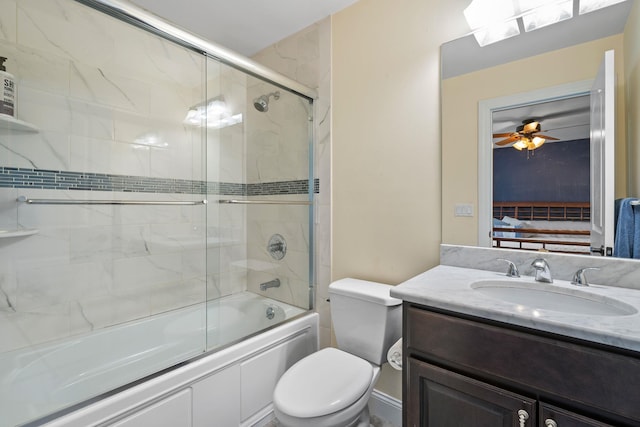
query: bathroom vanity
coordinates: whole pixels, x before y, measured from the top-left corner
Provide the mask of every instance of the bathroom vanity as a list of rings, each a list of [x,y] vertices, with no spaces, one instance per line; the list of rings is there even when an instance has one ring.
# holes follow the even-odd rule
[[[438,266],[394,288],[390,295],[403,299],[404,332],[403,425],[439,427],[454,426],[530,426],[551,427],[640,426],[640,305],[640,291],[620,288],[607,288],[597,285],[579,289],[567,282],[556,280],[551,285],[543,285],[528,277],[508,279],[504,273],[447,266]],[[545,308],[544,298],[548,298],[550,306]],[[486,292],[488,288],[497,289],[497,293]],[[561,306],[553,306],[560,299]]]

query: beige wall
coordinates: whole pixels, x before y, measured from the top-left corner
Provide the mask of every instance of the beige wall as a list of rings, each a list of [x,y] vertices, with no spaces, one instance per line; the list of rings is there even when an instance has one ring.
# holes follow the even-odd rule
[[[623,35],[621,34],[540,55],[444,80],[442,86],[442,179],[443,185],[442,208],[442,242],[454,244],[476,245],[478,233],[477,217],[454,217],[454,206],[459,203],[472,203],[477,214],[478,192],[477,188],[478,154],[478,101],[594,78],[606,50],[615,49],[616,53],[617,84],[616,163],[616,195],[620,197],[626,195],[626,147],[625,140]]]
[[[635,1],[626,25],[624,35],[625,69],[627,103],[626,107],[627,119],[627,131],[628,153],[629,163],[628,167],[629,173],[629,183],[628,196],[635,197],[640,197],[640,102],[639,98],[640,90],[640,2]]]
[[[440,239],[440,194],[439,45],[447,39],[443,21],[447,12],[438,1],[411,0],[398,2],[389,0],[361,0],[354,5],[334,15],[332,21],[332,150],[332,199],[333,231],[332,280],[349,276],[396,284],[437,264]]]
[[[443,42],[462,36],[467,28],[456,27],[464,6],[441,0],[361,0],[349,8],[334,15],[332,21],[332,278],[353,277],[397,284],[439,263],[440,223],[440,118],[439,95],[439,47]],[[384,371],[377,389],[400,398],[401,382],[399,372]]]

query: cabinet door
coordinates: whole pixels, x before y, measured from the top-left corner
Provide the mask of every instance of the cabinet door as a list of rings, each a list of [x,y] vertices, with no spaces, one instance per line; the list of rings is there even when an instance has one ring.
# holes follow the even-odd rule
[[[487,384],[437,367],[411,358],[409,359],[408,380],[409,384],[404,401],[408,401],[405,425],[411,427],[516,427],[532,427],[536,425],[535,400]]]
[[[615,427],[609,424],[599,422],[581,415],[576,414],[566,410],[558,408],[548,404],[542,403],[540,405],[540,423],[541,427]]]

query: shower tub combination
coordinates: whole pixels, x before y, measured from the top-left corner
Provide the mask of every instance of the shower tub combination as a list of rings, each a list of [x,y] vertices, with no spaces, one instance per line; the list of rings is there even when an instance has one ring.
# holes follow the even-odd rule
[[[182,30],[123,0],[60,0],[54,3],[7,0],[9,30],[0,34],[0,52],[10,57],[11,67],[20,74],[20,120],[0,119],[0,149],[16,155],[0,156],[0,364],[0,427],[47,425],[52,426],[253,426],[268,422],[271,416],[271,394],[280,375],[293,363],[318,349],[318,316],[314,312],[313,223],[313,105],[315,92],[258,64]]]
[[[67,407],[67,409],[34,423],[39,424],[50,421],[52,425],[92,425],[128,417],[140,407],[190,387],[204,377],[239,365],[245,369],[251,360],[258,367],[272,364],[288,366],[317,349],[317,314],[247,292],[217,300],[206,307],[201,304],[117,326],[63,341],[0,354],[0,427],[15,426]],[[254,407],[255,412],[233,413],[238,397],[205,420],[207,425],[216,424],[224,412],[232,412],[229,416],[237,418],[239,426],[246,419],[252,425],[256,414],[263,418],[268,412],[271,395],[251,396],[261,402]],[[230,391],[226,401],[232,396],[233,385],[221,379],[214,387]],[[93,398],[79,413],[63,416],[67,412],[77,408],[72,405]],[[208,339],[208,347],[217,350],[203,356],[203,340]],[[188,416],[180,419],[178,425],[195,425]],[[133,384],[123,393],[115,393],[122,384]],[[276,360],[269,359],[270,352],[275,356],[273,348],[279,349]],[[202,398],[212,404],[212,396],[206,395]],[[268,386],[258,375],[254,380]],[[245,393],[256,393],[253,385]],[[278,368],[268,373],[277,376]],[[280,360],[284,353],[287,364]],[[266,414],[259,413],[266,408]],[[141,379],[142,374],[150,375]]]

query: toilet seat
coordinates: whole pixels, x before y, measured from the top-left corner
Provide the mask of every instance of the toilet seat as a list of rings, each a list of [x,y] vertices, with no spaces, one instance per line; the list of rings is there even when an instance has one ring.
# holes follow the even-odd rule
[[[274,392],[274,405],[281,411],[293,417],[306,418],[319,417],[340,411],[350,406],[366,393],[372,383],[374,371],[373,366],[363,359],[335,348],[325,348],[301,360],[289,369],[280,379]]]

